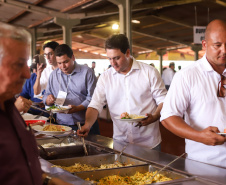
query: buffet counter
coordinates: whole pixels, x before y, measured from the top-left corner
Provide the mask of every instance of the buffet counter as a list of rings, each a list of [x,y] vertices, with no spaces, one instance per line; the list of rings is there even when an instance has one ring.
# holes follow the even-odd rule
[[[169,184],[186,185],[190,184],[195,185],[202,185],[207,184],[212,185],[217,184],[221,185],[225,185],[226,179],[226,168],[222,168],[215,166],[202,163],[184,158],[180,158],[168,167],[165,169],[174,175],[176,175],[178,179],[174,181],[161,182],[161,184]],[[125,149],[122,156],[130,157],[134,160],[136,160],[147,163],[149,169],[152,167],[159,169],[170,162],[174,160],[177,156],[172,155],[160,152],[143,147],[138,146],[133,144],[129,144]],[[89,136],[85,139],[86,143],[90,148],[88,154],[90,151],[90,156],[85,156],[82,154],[79,156],[81,161],[84,160],[90,161],[99,155],[103,156],[106,154],[112,155],[116,154],[118,155],[123,148],[127,143],[120,142],[107,137],[96,135],[92,135],[94,136]],[[83,180],[83,179],[79,177],[89,177],[97,175],[102,175],[98,171],[76,174],[72,174],[62,169],[57,167],[53,167],[51,160],[45,160],[40,158],[41,165],[43,170],[48,173],[55,177],[58,177],[64,180],[73,184],[92,184],[91,182]],[[146,167],[140,164],[129,171],[144,170],[139,168]],[[103,172],[103,173],[107,174],[114,171],[109,169]],[[124,169],[129,170],[125,168],[119,170],[122,174]],[[43,140],[36,139],[38,143]],[[69,156],[72,157],[79,157],[77,156]],[[118,169],[115,171],[119,171]]]

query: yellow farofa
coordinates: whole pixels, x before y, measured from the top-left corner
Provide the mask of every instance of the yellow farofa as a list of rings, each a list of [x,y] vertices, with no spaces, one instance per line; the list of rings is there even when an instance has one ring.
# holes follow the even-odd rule
[[[134,114],[130,114],[129,117],[132,119],[136,119],[145,118],[145,116],[138,115]]]
[[[174,179],[170,178],[169,178],[161,174],[156,175],[151,183],[151,181],[150,181],[152,177],[157,171],[153,172],[148,172],[144,173],[136,172],[135,175],[131,176],[127,176],[123,177],[118,175],[107,176],[103,178],[102,178],[98,181],[98,185],[125,185],[127,184],[136,185],[151,184],[153,181],[153,183],[160,182],[169,181]],[[88,179],[87,179],[85,180],[90,180]]]
[[[71,173],[85,171],[90,171],[100,169],[116,168],[119,167],[130,166],[133,164],[125,164],[118,162],[116,162],[112,164],[103,164],[99,167],[94,167],[90,165],[85,164],[75,163],[74,165],[70,166],[66,167],[68,166],[64,166],[56,165],[52,167],[58,167],[70,172]]]
[[[51,124],[46,126],[43,128],[43,131],[65,131],[65,130],[62,126],[58,125],[55,125]]]

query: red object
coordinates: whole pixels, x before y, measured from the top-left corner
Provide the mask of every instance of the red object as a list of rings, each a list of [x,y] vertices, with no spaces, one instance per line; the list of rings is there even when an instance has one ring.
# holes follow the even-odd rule
[[[39,125],[44,125],[46,122],[46,120],[25,120],[25,123],[28,125],[29,124],[33,125],[32,124],[39,122],[43,123]]]
[[[226,133],[226,127],[224,130],[224,133]]]

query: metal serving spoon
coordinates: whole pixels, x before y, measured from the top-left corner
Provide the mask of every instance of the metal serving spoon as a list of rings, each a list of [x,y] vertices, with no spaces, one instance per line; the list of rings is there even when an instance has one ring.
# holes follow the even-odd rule
[[[150,180],[146,181],[146,183],[152,183],[153,180],[156,175],[157,175],[166,168],[180,158],[186,154],[187,153],[183,153],[183,154],[179,156],[175,159],[163,167],[154,175],[152,177]]]

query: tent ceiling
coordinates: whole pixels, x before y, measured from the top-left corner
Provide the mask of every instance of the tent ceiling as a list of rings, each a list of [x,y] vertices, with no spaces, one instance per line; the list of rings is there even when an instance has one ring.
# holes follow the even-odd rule
[[[47,40],[52,39],[62,42],[62,28],[54,23],[53,18],[56,17],[72,19],[76,18],[81,20],[79,25],[73,25],[73,31],[72,46],[74,50],[86,50],[86,52],[104,54],[104,40],[112,34],[120,32],[111,30],[111,24],[119,21],[119,16],[118,7],[113,2],[120,2],[126,0],[37,0],[2,0],[0,3],[0,21],[31,29],[36,28],[38,37],[36,42],[40,44]],[[172,50],[179,48],[186,48],[179,52],[191,53],[190,47],[193,42],[193,25],[206,26],[208,22],[216,18],[226,20],[226,0],[133,0],[132,13],[132,20],[139,20],[141,24],[131,23],[133,51],[134,55],[141,53],[148,52],[161,49]]]

